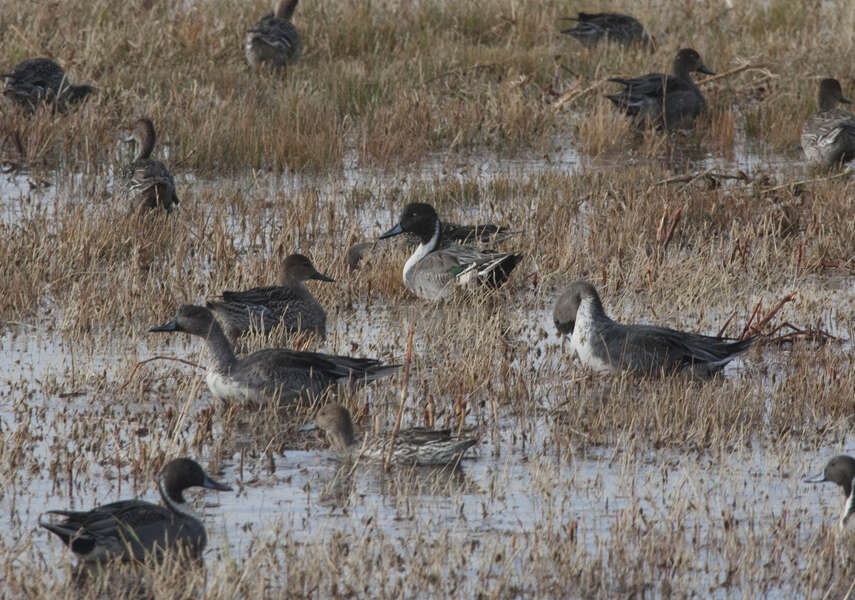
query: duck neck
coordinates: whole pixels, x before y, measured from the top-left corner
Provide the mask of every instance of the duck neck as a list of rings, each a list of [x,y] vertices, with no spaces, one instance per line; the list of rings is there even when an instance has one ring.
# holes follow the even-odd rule
[[[289,289],[298,294],[303,295],[308,294],[308,290],[305,286],[304,281],[288,273],[283,273],[280,280],[281,287]]]
[[[425,235],[420,238],[420,244],[405,264],[404,269],[404,279],[406,280],[408,274],[414,266],[420,262],[423,258],[438,248],[441,232],[441,223],[437,219],[434,224],[434,230],[430,238]]]
[[[290,21],[297,6],[298,0],[280,0],[276,10],[276,17],[283,20]]]
[[[158,481],[158,490],[161,496],[164,505],[172,511],[180,515],[201,521],[201,517],[183,497],[183,490],[169,487],[165,487],[163,481]]]
[[[228,372],[237,361],[231,344],[217,321],[213,318],[206,340],[207,347],[212,356],[216,366],[216,370],[224,372]]]
[[[150,158],[154,145],[154,140],[151,136],[145,135],[138,142],[140,147],[135,160],[141,160]]]
[[[690,67],[679,57],[677,57],[674,62],[672,68],[672,72],[674,76],[682,80],[692,82],[691,71]]]
[[[606,315],[599,297],[595,296],[586,296],[581,300],[577,314],[575,327],[584,330],[597,330],[606,325],[611,324],[611,319]]]
[[[344,452],[356,444],[352,420],[349,414],[343,414],[342,417],[328,433],[328,436],[332,447],[338,451]]]

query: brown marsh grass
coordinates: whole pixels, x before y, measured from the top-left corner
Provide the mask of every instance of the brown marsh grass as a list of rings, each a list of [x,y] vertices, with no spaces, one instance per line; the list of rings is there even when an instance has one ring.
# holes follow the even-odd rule
[[[92,169],[109,162],[115,132],[140,114],[149,114],[183,166],[201,172],[229,173],[248,168],[294,169],[339,167],[350,151],[362,165],[412,164],[435,151],[489,147],[510,156],[522,149],[542,151],[554,136],[570,133],[598,155],[613,119],[605,119],[602,95],[610,89],[606,77],[668,70],[676,48],[695,45],[713,69],[725,73],[747,63],[755,67],[705,86],[713,118],[712,133],[726,152],[736,111],[743,115],[749,135],[781,152],[796,148],[800,124],[813,107],[818,77],[835,76],[851,87],[844,65],[852,61],[851,18],[841,18],[834,2],[793,11],[786,1],[735,6],[662,4],[628,5],[659,41],[655,52],[606,46],[586,50],[558,32],[561,17],[571,13],[563,4],[536,3],[522,8],[503,0],[454,4],[388,2],[370,7],[358,2],[300,6],[294,20],[306,43],[305,57],[283,73],[253,73],[243,61],[242,40],[245,29],[271,8],[262,0],[236,6],[222,1],[200,3],[134,2],[118,5],[102,0],[82,6],[12,3],[4,13],[0,34],[6,42],[5,69],[28,56],[51,55],[66,67],[72,80],[93,82],[101,91],[85,108],[65,116],[24,120],[6,107],[0,115],[3,159],[17,164],[54,165],[60,160]],[[552,100],[575,86],[590,90],[555,111]],[[63,23],[58,33],[44,23]],[[728,31],[726,39],[710,31]]]

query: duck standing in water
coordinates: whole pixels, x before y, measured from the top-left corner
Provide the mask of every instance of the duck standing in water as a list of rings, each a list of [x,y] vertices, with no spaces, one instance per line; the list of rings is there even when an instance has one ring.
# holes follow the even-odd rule
[[[64,517],[60,522],[45,521],[40,516],[39,525],[56,535],[77,555],[82,563],[104,562],[119,557],[123,562],[144,561],[150,557],[161,560],[165,551],[178,550],[186,553],[187,558],[198,559],[208,542],[203,521],[183,496],[184,490],[193,486],[222,491],[232,491],[231,487],[212,479],[195,460],[180,458],[168,462],[157,485],[164,505],[155,504],[139,500],[126,500],[100,506],[88,511],[49,510],[46,515]]]
[[[302,51],[301,40],[291,20],[299,0],[280,0],[275,12],[264,16],[254,27],[247,32],[245,40],[245,56],[251,67],[255,68],[264,63],[268,63],[278,68],[299,58]]]
[[[358,386],[394,374],[401,365],[385,365],[374,359],[358,358],[276,348],[260,350],[242,358],[237,358],[227,337],[209,309],[200,306],[182,305],[174,319],[163,325],[151,328],[149,332],[183,332],[203,338],[213,359],[206,376],[206,382],[213,396],[221,401],[263,403],[276,399],[283,402],[319,395],[340,385]]]
[[[457,287],[485,285],[491,288],[496,288],[502,285],[522,258],[522,254],[490,252],[459,244],[442,245],[441,240],[441,223],[433,207],[423,203],[411,203],[405,207],[397,225],[379,237],[383,239],[405,233],[417,235],[420,243],[411,257],[407,260],[403,269],[403,280],[406,287],[417,296],[427,300],[436,301],[450,297]]]
[[[376,436],[367,436],[361,440],[356,440],[351,416],[348,410],[339,404],[329,403],[320,409],[316,415],[315,421],[301,428],[305,432],[319,427],[325,432],[334,451],[347,460],[355,459],[377,461],[386,461],[391,443],[393,448],[390,463],[395,465],[445,466],[458,464],[466,450],[478,442],[474,439],[452,439],[450,430],[435,430],[423,428],[406,429],[398,431],[393,441],[391,434],[383,434]]]
[[[625,89],[616,94],[605,96],[621,110],[641,124],[650,124],[669,130],[693,127],[696,118],[706,106],[705,98],[690,76],[694,71],[712,75],[716,74],[705,66],[698,52],[689,48],[679,50],[674,60],[672,74],[652,73],[634,78],[612,78],[608,80],[624,85]]]
[[[855,157],[855,116],[847,110],[839,107],[838,103],[851,104],[852,101],[844,97],[838,80],[827,78],[820,82],[818,98],[819,111],[808,118],[803,127],[801,135],[801,145],[809,162],[819,165],[832,166],[850,161]]]
[[[571,334],[571,349],[585,367],[601,372],[613,372],[626,369],[644,375],[683,373],[702,378],[711,377],[739,354],[748,350],[754,338],[732,341],[721,338],[679,331],[673,329],[648,325],[625,325],[617,323],[606,315],[598,293],[592,285],[584,281],[576,281],[558,298],[553,313],[554,325],[561,335]]]
[[[169,212],[180,203],[176,193],[174,180],[168,169],[161,161],[151,158],[156,138],[153,122],[148,117],[143,117],[134,122],[132,129],[132,135],[129,141],[135,141],[138,149],[134,161],[122,168],[120,175],[125,193],[134,208],[143,208],[150,209],[161,207]]]
[[[1,75],[6,81],[3,92],[6,97],[29,113],[33,113],[40,104],[49,104],[63,113],[69,105],[82,101],[96,90],[90,85],[72,85],[67,81],[65,70],[52,60],[47,58],[37,58],[23,61],[15,66],[11,72]]]
[[[268,333],[282,322],[288,333],[305,332],[314,334],[322,338],[326,336],[326,312],[303,283],[309,280],[331,282],[335,280],[319,272],[307,257],[301,254],[291,254],[282,262],[279,285],[253,288],[245,291],[224,291],[221,296],[207,301],[206,305],[222,322],[232,343],[236,345],[241,337],[253,328]]]

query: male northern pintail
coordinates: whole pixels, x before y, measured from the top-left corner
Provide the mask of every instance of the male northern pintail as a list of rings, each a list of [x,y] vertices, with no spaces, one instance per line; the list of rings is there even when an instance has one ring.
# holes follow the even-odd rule
[[[683,372],[695,377],[711,377],[737,355],[748,350],[754,338],[734,341],[648,325],[621,325],[606,316],[599,295],[592,285],[584,281],[576,281],[558,298],[553,315],[555,325],[560,334],[571,334],[571,348],[584,366],[597,371],[612,372],[622,369],[631,370],[643,375],[653,375]]]
[[[673,74],[652,73],[632,79],[612,78],[608,80],[624,85],[625,89],[617,94],[605,96],[623,111],[643,123],[651,123],[667,129],[690,127],[703,109],[706,103],[703,95],[691,77],[691,72],[695,71],[712,75],[715,73],[704,65],[698,52],[692,49],[681,49],[676,55],[673,65]]]
[[[403,270],[403,280],[406,287],[416,295],[426,300],[439,300],[449,297],[457,286],[481,284],[496,288],[503,283],[523,256],[518,253],[496,253],[458,244],[450,244],[443,247],[441,243],[441,223],[433,207],[423,203],[411,203],[406,206],[397,225],[379,237],[383,239],[407,232],[418,236],[420,243],[411,257],[407,260]]]
[[[805,479],[805,483],[812,483],[833,482],[839,485],[843,490],[846,499],[838,522],[840,529],[846,528],[848,520],[855,510],[855,495],[853,495],[853,478],[855,478],[855,459],[846,455],[839,455],[832,458],[826,465],[822,472],[814,476]]]
[[[804,124],[801,135],[801,145],[809,162],[831,166],[849,161],[855,158],[855,116],[847,110],[838,107],[838,103],[852,104],[851,100],[843,97],[841,86],[836,79],[822,79],[820,84],[818,98],[819,112],[811,115]]]
[[[16,65],[12,72],[2,75],[6,80],[4,88],[4,95],[31,113],[42,103],[52,104],[58,111],[64,111],[68,104],[77,103],[85,98],[96,89],[89,85],[72,85],[67,81],[65,71],[53,60],[46,58],[27,59]]]
[[[229,337],[235,345],[241,336],[252,328],[267,333],[281,323],[289,333],[300,331],[313,333],[322,337],[326,336],[326,312],[305,286],[303,282],[311,279],[333,283],[335,280],[317,271],[309,259],[301,254],[292,254],[283,261],[280,273],[280,285],[254,288],[244,291],[224,291],[220,297],[207,301],[206,305],[221,320]]]
[[[357,358],[276,348],[260,350],[242,358],[236,358],[231,344],[209,309],[200,306],[182,305],[175,318],[163,325],[151,328],[151,332],[184,332],[204,338],[213,360],[207,371],[206,381],[213,396],[223,401],[261,403],[274,399],[286,401],[308,396],[315,396],[339,384],[359,385],[393,374],[399,369],[400,365],[385,365],[374,359]]]
[[[137,153],[134,161],[122,168],[120,175],[126,196],[130,199],[134,208],[144,207],[149,209],[161,206],[168,212],[172,210],[173,205],[179,205],[179,200],[175,191],[175,182],[167,167],[160,161],[150,157],[155,144],[156,137],[153,122],[148,118],[144,117],[135,121],[132,128],[132,137],[128,139],[137,143]]]
[[[280,0],[277,6],[276,12],[265,15],[254,27],[247,32],[245,40],[245,55],[250,65],[254,68],[264,62],[268,62],[277,67],[281,67],[287,62],[295,60],[300,56],[302,48],[300,38],[291,20],[299,0]]]
[[[499,242],[513,235],[507,227],[491,224],[465,225],[441,222],[440,249],[454,243],[477,243],[486,244]],[[349,248],[346,259],[348,266],[352,269],[357,269],[361,261],[369,251],[377,246],[377,241],[355,243]],[[420,242],[419,237],[412,233],[408,233],[403,237],[410,243],[417,246]]]
[[[452,438],[450,430],[435,430],[423,428],[399,430],[395,436],[390,464],[405,465],[456,465],[461,459],[466,450],[478,442],[474,439],[462,439]],[[361,440],[356,440],[351,415],[343,406],[331,402],[320,409],[315,417],[315,421],[301,428],[304,432],[317,428],[324,430],[334,451],[346,459],[386,461],[392,436],[388,433],[375,436],[366,436]]]
[[[589,13],[579,12],[577,17],[567,17],[563,19],[578,22],[574,27],[560,31],[561,33],[569,34],[585,46],[590,47],[595,45],[603,39],[627,45],[635,43],[651,45],[652,41],[639,21],[633,17],[628,15],[612,13]]]
[[[61,522],[46,522],[40,517],[39,524],[56,535],[85,563],[96,563],[118,557],[125,561],[143,561],[153,554],[156,560],[162,559],[164,550],[175,549],[185,553],[191,558],[199,558],[207,542],[205,528],[200,516],[183,497],[183,491],[191,486],[231,492],[232,488],[209,477],[198,463],[188,458],[178,458],[169,462],[162,472],[158,487],[164,506],[138,500],[125,500],[97,507],[89,511],[48,511],[47,515],[65,517]]]

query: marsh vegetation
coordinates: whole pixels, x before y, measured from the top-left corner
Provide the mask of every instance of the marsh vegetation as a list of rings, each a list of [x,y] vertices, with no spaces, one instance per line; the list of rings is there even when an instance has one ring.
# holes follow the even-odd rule
[[[841,499],[838,489],[807,486],[800,479],[849,447],[855,383],[851,341],[855,327],[855,203],[848,173],[806,171],[798,146],[801,123],[814,108],[818,79],[834,75],[852,96],[855,15],[847,3],[618,3],[608,8],[636,15],[656,41],[656,48],[584,47],[559,33],[560,19],[579,7],[544,2],[302,2],[292,19],[303,40],[303,57],[282,72],[248,69],[242,53],[245,30],[271,9],[267,2],[95,2],[80,4],[9,2],[0,21],[4,70],[27,57],[52,55],[75,81],[95,84],[99,91],[75,111],[25,116],[4,103],[0,112],[0,356],[4,362],[0,400],[0,586],[7,597],[130,597],[138,592],[104,575],[83,591],[70,586],[71,556],[36,525],[39,512],[150,494],[156,473],[170,457],[190,455],[238,491],[206,496],[207,569],[188,573],[169,561],[144,573],[145,589],[157,597],[590,597],[648,596],[844,597],[855,576],[855,567],[835,527]],[[336,283],[307,284],[327,313],[327,335],[314,349],[400,363],[414,330],[408,382],[399,375],[340,397],[361,430],[389,430],[403,398],[405,424],[451,427],[479,440],[459,472],[343,468],[329,460],[324,438],[298,431],[318,406],[232,408],[212,400],[201,369],[156,356],[206,362],[199,341],[146,334],[185,303],[198,304],[222,291],[274,284],[283,257],[299,251]],[[580,277],[594,282],[612,318],[734,337],[760,335],[753,349],[709,382],[596,375],[578,367],[551,323],[552,305],[564,286]],[[449,222],[505,224],[517,232],[495,248],[525,255],[503,287],[478,299],[433,304],[412,297],[400,279],[410,247],[380,243],[354,271],[346,263],[348,248],[388,230],[408,202],[428,202]],[[677,48],[694,46],[718,75],[700,85],[709,106],[692,133],[636,132],[605,98],[608,77],[667,70]],[[180,207],[171,214],[131,212],[116,185],[115,172],[132,158],[120,140],[141,114],[157,125],[159,155],[175,176]]]

